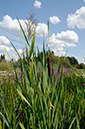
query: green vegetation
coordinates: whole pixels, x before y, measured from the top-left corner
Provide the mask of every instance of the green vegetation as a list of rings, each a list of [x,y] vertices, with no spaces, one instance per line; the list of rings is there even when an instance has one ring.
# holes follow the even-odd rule
[[[31,44],[29,44],[29,40],[27,38],[19,21],[20,20],[18,20],[20,27],[28,46],[29,46],[29,51],[26,46],[26,51],[30,53],[27,54],[29,58],[25,58],[24,52],[23,55],[23,60],[20,56],[13,44],[10,42],[19,57],[19,68],[20,72],[17,72],[17,68],[15,66],[14,68],[15,74],[11,76],[8,76],[8,78],[3,78],[3,79],[0,84],[0,128],[5,129],[20,129],[18,128],[25,129],[84,129],[85,125],[85,99],[84,97],[85,93],[85,89],[84,80],[83,76],[76,76],[74,73],[70,74],[71,73],[71,69],[64,69],[62,66],[66,65],[65,62],[70,62],[68,58],[63,57],[57,58],[59,57],[54,58],[55,57],[52,51],[52,54],[48,53],[49,56],[53,56],[52,60],[53,59],[52,63],[57,60],[59,60],[59,62],[57,65],[57,70],[54,71],[53,65],[52,67],[51,65],[52,71],[51,77],[49,77],[48,72],[47,60],[47,56],[48,48],[46,51],[45,46],[45,41],[44,39],[43,41],[43,53],[42,51],[43,59],[39,51],[38,47],[36,51],[35,50],[34,43],[35,45],[35,29],[32,38]],[[40,64],[42,68],[40,73],[39,69]],[[74,59],[70,61],[72,62],[74,66]],[[36,52],[37,50],[37,54],[40,56],[36,57]],[[48,32],[49,30],[49,22],[48,24]],[[70,66],[70,63],[68,63],[67,68],[69,64]],[[44,36],[43,34],[43,40]],[[67,71],[69,70],[70,72]]]
[[[51,63],[52,63],[54,68],[58,67],[59,64],[62,59],[61,66],[61,67],[66,68],[72,68],[72,71],[75,67],[77,71],[79,68],[81,72],[81,68],[82,69],[84,70],[85,68],[85,64],[81,63],[79,64],[76,58],[74,57],[68,57],[60,56],[62,57],[56,56],[55,57],[53,50],[52,52],[48,50],[46,53],[46,58],[49,56],[51,59]],[[6,61],[5,59],[5,55],[1,55],[0,62],[0,71],[7,71],[5,70],[9,71],[13,70],[14,67],[20,68],[20,59],[18,59],[18,60],[14,62],[14,61],[12,58],[10,61]],[[42,59],[43,57],[43,52],[41,51],[37,58],[38,58],[38,61],[40,65],[39,67],[41,68],[40,57],[40,55]],[[28,54],[27,50],[28,51],[26,46],[26,50],[27,54],[26,52],[26,58],[28,62],[29,60]]]

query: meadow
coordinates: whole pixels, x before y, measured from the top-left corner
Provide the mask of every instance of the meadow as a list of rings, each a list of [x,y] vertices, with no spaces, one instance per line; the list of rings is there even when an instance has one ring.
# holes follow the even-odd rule
[[[84,77],[80,74],[75,75],[75,72],[71,72],[71,68],[63,68],[62,65],[62,58],[56,68],[54,69],[52,64],[50,64],[51,66],[51,76],[49,76],[49,72],[47,60],[47,52],[49,48],[47,46],[46,48],[44,33],[43,36],[43,57],[42,59],[38,46],[36,49],[35,46],[35,29],[33,34],[31,44],[29,44],[29,40],[28,40],[22,27],[17,17],[18,21],[23,35],[28,47],[28,50],[26,46],[26,49],[29,55],[27,59],[23,51],[23,60],[20,56],[18,52],[15,47],[11,41],[10,42],[12,46],[16,52],[20,60],[20,64],[19,71],[18,73],[16,67],[14,67],[14,73],[12,76],[8,75],[0,81],[0,129],[31,129],[84,129],[85,125],[85,81]],[[49,22],[48,24],[48,36],[49,34]],[[37,56],[37,52],[39,56],[39,61],[36,55]],[[40,64],[42,69],[40,69]],[[48,55],[49,57],[49,52]],[[66,56],[64,59],[65,60]]]

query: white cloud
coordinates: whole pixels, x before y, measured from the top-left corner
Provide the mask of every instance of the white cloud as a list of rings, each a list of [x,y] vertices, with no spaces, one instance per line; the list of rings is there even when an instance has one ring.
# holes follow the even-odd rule
[[[17,56],[18,55],[14,53],[16,52],[10,51],[9,54],[10,55],[12,56],[10,58],[12,59],[12,58],[16,61],[20,58]],[[6,55],[6,60],[10,60],[9,57],[7,56]]]
[[[84,29],[85,27],[85,7],[83,5],[80,9],[76,10],[77,11],[73,14],[69,14],[67,20],[68,27],[73,28],[75,28],[76,25],[79,29]]]
[[[18,51],[19,54],[22,54],[23,52],[22,48],[21,50],[20,48]]]
[[[5,55],[6,60],[10,60],[11,57],[11,60],[13,57],[14,61],[17,61],[19,58],[17,54],[16,55],[15,51],[12,50],[12,47],[9,52],[8,50],[8,52],[10,56],[11,54],[10,59],[7,54],[3,51],[2,51]],[[16,50],[19,52],[19,53],[22,59],[22,55],[21,50],[23,49]]]
[[[0,45],[6,45],[10,44],[9,40],[4,36],[0,36]]]
[[[78,35],[73,31],[68,30],[66,31],[62,31],[61,33],[57,33],[55,36],[54,32],[50,38],[49,37],[48,46],[56,47],[55,48],[54,50],[53,50],[55,54],[55,55],[62,56],[60,55],[65,55],[66,52],[62,49],[66,46],[67,47],[75,47],[77,46],[73,43],[78,42]]]
[[[60,48],[57,48],[53,50],[56,56],[65,56],[65,52],[66,53],[62,47],[58,47]]]
[[[9,47],[4,45],[0,45],[0,52],[5,52],[5,48],[4,50],[5,47],[8,52],[14,49],[11,47]]]
[[[60,22],[59,18],[56,16],[52,16],[54,17],[50,17],[49,19],[51,23],[56,24]]]
[[[66,42],[78,42],[78,35],[73,31],[68,30],[66,31],[62,31],[61,33],[57,33],[56,38],[59,40]]]
[[[8,46],[10,43],[8,39],[4,36],[0,36],[0,52],[5,52],[5,48],[4,50],[5,47],[8,52],[12,50],[13,50],[13,48]]]
[[[36,29],[36,36],[40,37],[38,36],[43,37],[43,31],[45,35],[48,33],[47,29],[47,25],[44,23],[38,23],[38,25]]]
[[[43,4],[39,1],[35,0],[34,6],[37,8],[41,8],[41,4]]]
[[[55,45],[53,46],[60,45],[62,46],[64,43],[64,46],[67,42],[70,43],[74,42],[78,42],[78,35],[73,31],[68,30],[66,31],[62,31],[61,33],[57,33],[57,35],[56,35],[53,33],[51,37],[49,39],[49,44],[52,44],[52,46]]]
[[[0,23],[0,27],[2,27],[8,30],[13,33],[18,33],[16,32],[21,30],[20,29],[17,19],[13,19],[9,16],[7,15],[3,17],[3,21],[1,22]],[[26,26],[24,20],[20,20],[20,22],[23,28]]]
[[[64,47],[65,45],[63,41],[57,39],[55,34],[53,33],[51,37],[50,36],[48,43],[49,41],[48,45],[49,43],[49,46],[59,46],[59,45]]]
[[[70,43],[66,43],[67,47],[75,47],[77,46],[73,43],[69,44]]]
[[[85,3],[85,0],[84,1]]]
[[[12,19],[10,16],[6,15],[5,17],[4,15],[3,21],[0,22],[0,27],[2,27],[13,33],[18,33],[16,32],[21,30],[20,29],[17,19]],[[41,36],[42,38],[43,35],[43,31],[46,36],[47,32],[47,25],[44,23],[38,23],[37,27],[36,28],[36,36]],[[27,20],[19,20],[23,28],[27,35],[27,30],[25,22]]]

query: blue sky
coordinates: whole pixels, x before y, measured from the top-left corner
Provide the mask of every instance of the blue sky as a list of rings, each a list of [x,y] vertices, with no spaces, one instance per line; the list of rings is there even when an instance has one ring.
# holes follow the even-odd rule
[[[5,35],[5,32],[10,39],[17,49],[20,54],[22,49],[25,45],[22,40],[22,43],[20,43],[17,32],[20,32],[20,29],[18,24],[16,18],[14,11],[14,9],[23,27],[25,28],[25,23],[26,17],[29,17],[31,11],[34,13],[36,13],[35,18],[39,17],[38,18],[38,22],[36,30],[36,43],[39,47],[40,51],[42,50],[43,37],[42,36],[43,31],[44,31],[46,39],[46,44],[47,42],[49,46],[52,51],[54,51],[55,55],[62,56],[60,55],[65,55],[66,50],[68,50],[68,52],[67,56],[73,56],[77,58],[80,64],[81,62],[85,63],[85,61],[83,60],[85,56],[85,0],[5,0],[0,0],[0,54],[4,54],[6,55],[6,59],[8,59],[8,58],[5,51],[4,52],[4,47],[6,48],[8,52],[11,57],[17,59],[17,58],[14,51]],[[47,38],[47,22],[49,19],[50,31],[50,37],[48,42]]]

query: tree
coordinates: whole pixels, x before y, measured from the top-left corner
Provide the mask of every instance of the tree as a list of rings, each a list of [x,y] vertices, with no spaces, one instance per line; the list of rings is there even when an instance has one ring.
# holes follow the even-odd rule
[[[81,69],[85,69],[85,64],[81,63],[80,62],[79,68]]]
[[[78,62],[76,58],[74,57],[67,57],[69,60],[71,65],[78,65]]]
[[[52,51],[51,54],[54,55],[54,51]]]
[[[1,60],[5,60],[5,55],[4,54],[2,55],[1,53]]]

